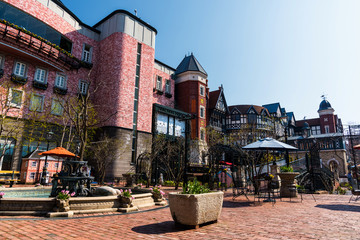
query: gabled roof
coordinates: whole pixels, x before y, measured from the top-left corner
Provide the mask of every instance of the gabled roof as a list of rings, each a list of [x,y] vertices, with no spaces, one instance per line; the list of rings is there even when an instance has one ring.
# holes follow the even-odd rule
[[[288,122],[291,122],[293,119],[295,122],[295,117],[293,112],[288,112],[286,113]]]
[[[208,75],[204,69],[192,53],[190,56],[185,56],[181,63],[180,63],[176,69],[175,74],[176,75],[189,71],[197,71],[202,73],[208,76]]]
[[[281,110],[280,103],[271,103],[273,104],[268,104],[261,106],[264,107],[270,112],[268,113],[276,113],[280,107],[280,112]]]
[[[219,89],[211,92],[209,92],[209,97],[208,104],[209,102],[208,108],[211,109],[215,109],[218,102],[221,97],[222,97],[224,101],[224,105],[226,110],[226,112],[228,112],[228,108],[225,97],[224,92],[222,84],[220,88],[219,86]]]
[[[264,110],[269,116],[269,113],[267,109],[263,107],[255,105],[232,105],[234,106],[229,106],[229,111],[231,112],[235,109],[237,109],[242,114],[247,114],[251,107],[252,108],[253,108],[259,116]]]

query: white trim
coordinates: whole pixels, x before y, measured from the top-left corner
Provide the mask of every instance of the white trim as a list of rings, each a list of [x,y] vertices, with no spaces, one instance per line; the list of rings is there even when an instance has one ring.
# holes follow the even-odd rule
[[[14,60],[13,73],[13,74],[20,77],[24,77],[24,79],[27,75],[27,64],[24,62],[16,60],[15,62]],[[17,66],[19,63],[19,70],[20,72],[17,72]],[[20,73],[22,72],[21,69],[22,69],[21,66],[24,66],[23,73],[23,74]]]
[[[9,88],[8,103],[9,106],[11,107],[20,108],[23,102],[23,95],[24,91],[19,89],[11,88]],[[12,92],[15,91],[21,92],[21,97],[20,104],[18,104],[12,103]]]
[[[44,108],[44,101],[45,97],[44,95],[36,94],[32,94],[30,100],[30,104],[29,109],[30,111],[34,111],[43,112]],[[40,97],[42,98],[41,103],[41,108],[39,109],[32,109],[32,101],[34,96]]]
[[[44,68],[40,67],[36,67],[36,68],[34,76],[34,81],[35,81],[46,84],[47,82],[48,74],[48,70]],[[37,80],[37,76],[38,70],[43,71],[44,71],[44,77],[43,81],[38,79]]]
[[[58,72],[57,74],[56,72],[55,82],[55,86],[60,88],[65,89],[67,88],[67,75]],[[64,78],[63,83],[64,81],[64,86],[61,86],[57,84],[57,81],[58,77],[62,77]]]
[[[199,110],[199,114],[200,118],[204,118],[205,120],[206,116],[206,110],[204,106],[200,106]],[[202,108],[203,110],[203,116],[200,115],[202,115],[201,112],[202,114],[201,110]]]
[[[205,96],[206,92],[205,94],[205,86],[201,85],[199,87],[199,92],[200,96]],[[203,89],[203,94],[201,94],[201,89]]]

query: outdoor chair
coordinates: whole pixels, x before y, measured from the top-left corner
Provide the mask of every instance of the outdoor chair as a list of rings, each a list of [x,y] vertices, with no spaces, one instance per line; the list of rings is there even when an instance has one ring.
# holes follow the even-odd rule
[[[248,184],[245,184],[245,187],[244,184],[242,182],[238,181],[236,181],[235,183],[234,181],[233,192],[233,196],[232,200],[234,201],[236,197],[243,195],[245,196],[248,201],[250,201],[247,195],[248,194],[250,190],[249,189]]]
[[[356,202],[360,197],[360,189],[358,189],[358,185],[356,184],[352,181],[350,183],[352,187],[352,191],[351,189],[352,194],[350,199],[349,200],[349,204],[350,202],[355,195],[356,197],[354,201]]]

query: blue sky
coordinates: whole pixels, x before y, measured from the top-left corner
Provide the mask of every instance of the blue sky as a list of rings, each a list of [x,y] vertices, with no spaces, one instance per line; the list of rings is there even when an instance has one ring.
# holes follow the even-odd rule
[[[228,105],[245,104],[253,104],[260,105],[278,102],[289,112],[293,111],[297,120],[318,117],[317,111],[321,100],[321,95],[325,94],[344,124],[359,123],[360,115],[357,105],[359,100],[360,80],[360,0],[292,0],[228,0],[224,1],[216,0],[108,0],[61,0],[65,5],[85,23],[92,26],[116,9],[124,9],[132,13],[137,9],[138,17],[147,22],[158,30],[156,42],[156,59],[176,68],[186,54],[193,52],[208,74],[210,90],[215,90],[223,84]]]

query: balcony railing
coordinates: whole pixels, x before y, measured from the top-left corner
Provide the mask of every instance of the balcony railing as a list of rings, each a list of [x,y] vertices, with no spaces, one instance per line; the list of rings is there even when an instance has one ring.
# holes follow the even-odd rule
[[[46,59],[58,65],[64,66],[70,69],[78,69],[82,67],[91,68],[93,64],[87,64],[80,60],[75,57],[58,46],[39,36],[29,31],[14,24],[8,22],[4,20],[0,20],[0,33],[2,36],[2,40],[14,46],[19,47],[35,55],[40,55]]]

